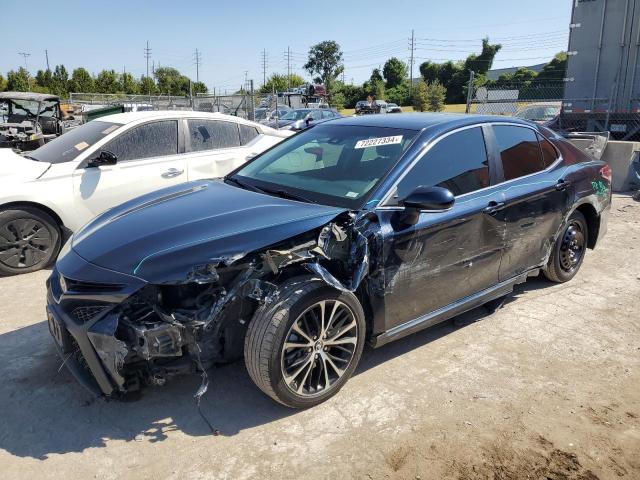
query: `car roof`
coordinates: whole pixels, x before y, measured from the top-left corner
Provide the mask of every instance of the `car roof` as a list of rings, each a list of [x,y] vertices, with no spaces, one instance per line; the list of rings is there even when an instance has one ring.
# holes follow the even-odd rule
[[[100,117],[99,120],[125,125],[134,122],[148,120],[171,118],[206,118],[222,120],[231,120],[236,122],[254,126],[258,125],[253,122],[234,116],[228,115],[218,112],[205,112],[185,110],[155,110],[153,111],[144,111],[120,113]]]
[[[59,97],[55,95],[39,93],[31,92],[11,92],[7,91],[5,92],[0,92],[0,100],[9,99],[21,100],[30,101],[55,101],[59,100]]]
[[[495,122],[510,123],[519,123],[530,127],[532,123],[513,117],[467,114],[439,113],[403,113],[392,115],[369,115],[344,117],[330,121],[331,125],[369,126],[373,127],[394,128],[410,130],[418,130],[429,129],[437,127],[449,127],[454,128],[481,123]]]

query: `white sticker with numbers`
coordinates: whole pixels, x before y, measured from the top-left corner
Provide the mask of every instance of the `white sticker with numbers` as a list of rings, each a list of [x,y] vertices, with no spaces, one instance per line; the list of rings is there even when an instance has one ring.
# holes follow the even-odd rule
[[[393,136],[374,138],[363,140],[358,141],[355,145],[354,149],[361,149],[371,147],[387,145],[398,144],[402,143],[403,135]]]

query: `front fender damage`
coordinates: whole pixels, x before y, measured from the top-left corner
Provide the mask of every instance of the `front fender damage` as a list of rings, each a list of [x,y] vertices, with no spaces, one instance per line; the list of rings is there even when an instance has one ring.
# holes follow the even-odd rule
[[[94,325],[88,335],[117,391],[121,393],[137,389],[142,385],[162,385],[172,375],[200,372],[205,375],[197,399],[206,391],[206,369],[215,364],[240,358],[243,354],[244,335],[255,310],[262,304],[276,301],[281,293],[278,286],[286,279],[308,272],[317,276],[330,286],[341,291],[355,292],[366,289],[368,295],[381,294],[378,287],[382,271],[371,258],[373,248],[374,257],[379,258],[381,242],[377,217],[372,214],[362,217],[348,212],[340,215],[321,228],[289,239],[257,252],[243,252],[220,258],[214,257],[186,271],[181,282],[172,284],[148,285]]]

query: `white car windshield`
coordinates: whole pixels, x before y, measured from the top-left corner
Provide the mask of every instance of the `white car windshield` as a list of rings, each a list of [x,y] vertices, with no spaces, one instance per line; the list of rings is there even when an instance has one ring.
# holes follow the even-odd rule
[[[29,153],[28,158],[39,161],[55,164],[71,161],[88,148],[120,127],[122,124],[94,120],[76,128],[53,140],[39,148]]]

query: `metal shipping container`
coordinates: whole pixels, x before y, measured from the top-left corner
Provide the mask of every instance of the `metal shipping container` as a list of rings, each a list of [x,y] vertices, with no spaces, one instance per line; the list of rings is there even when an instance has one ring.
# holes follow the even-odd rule
[[[619,134],[618,138],[635,138],[640,130],[640,121],[637,116],[640,111],[640,0],[573,0],[573,6],[568,54],[568,62],[563,105],[562,123],[568,124],[582,118],[585,130],[607,130]]]

